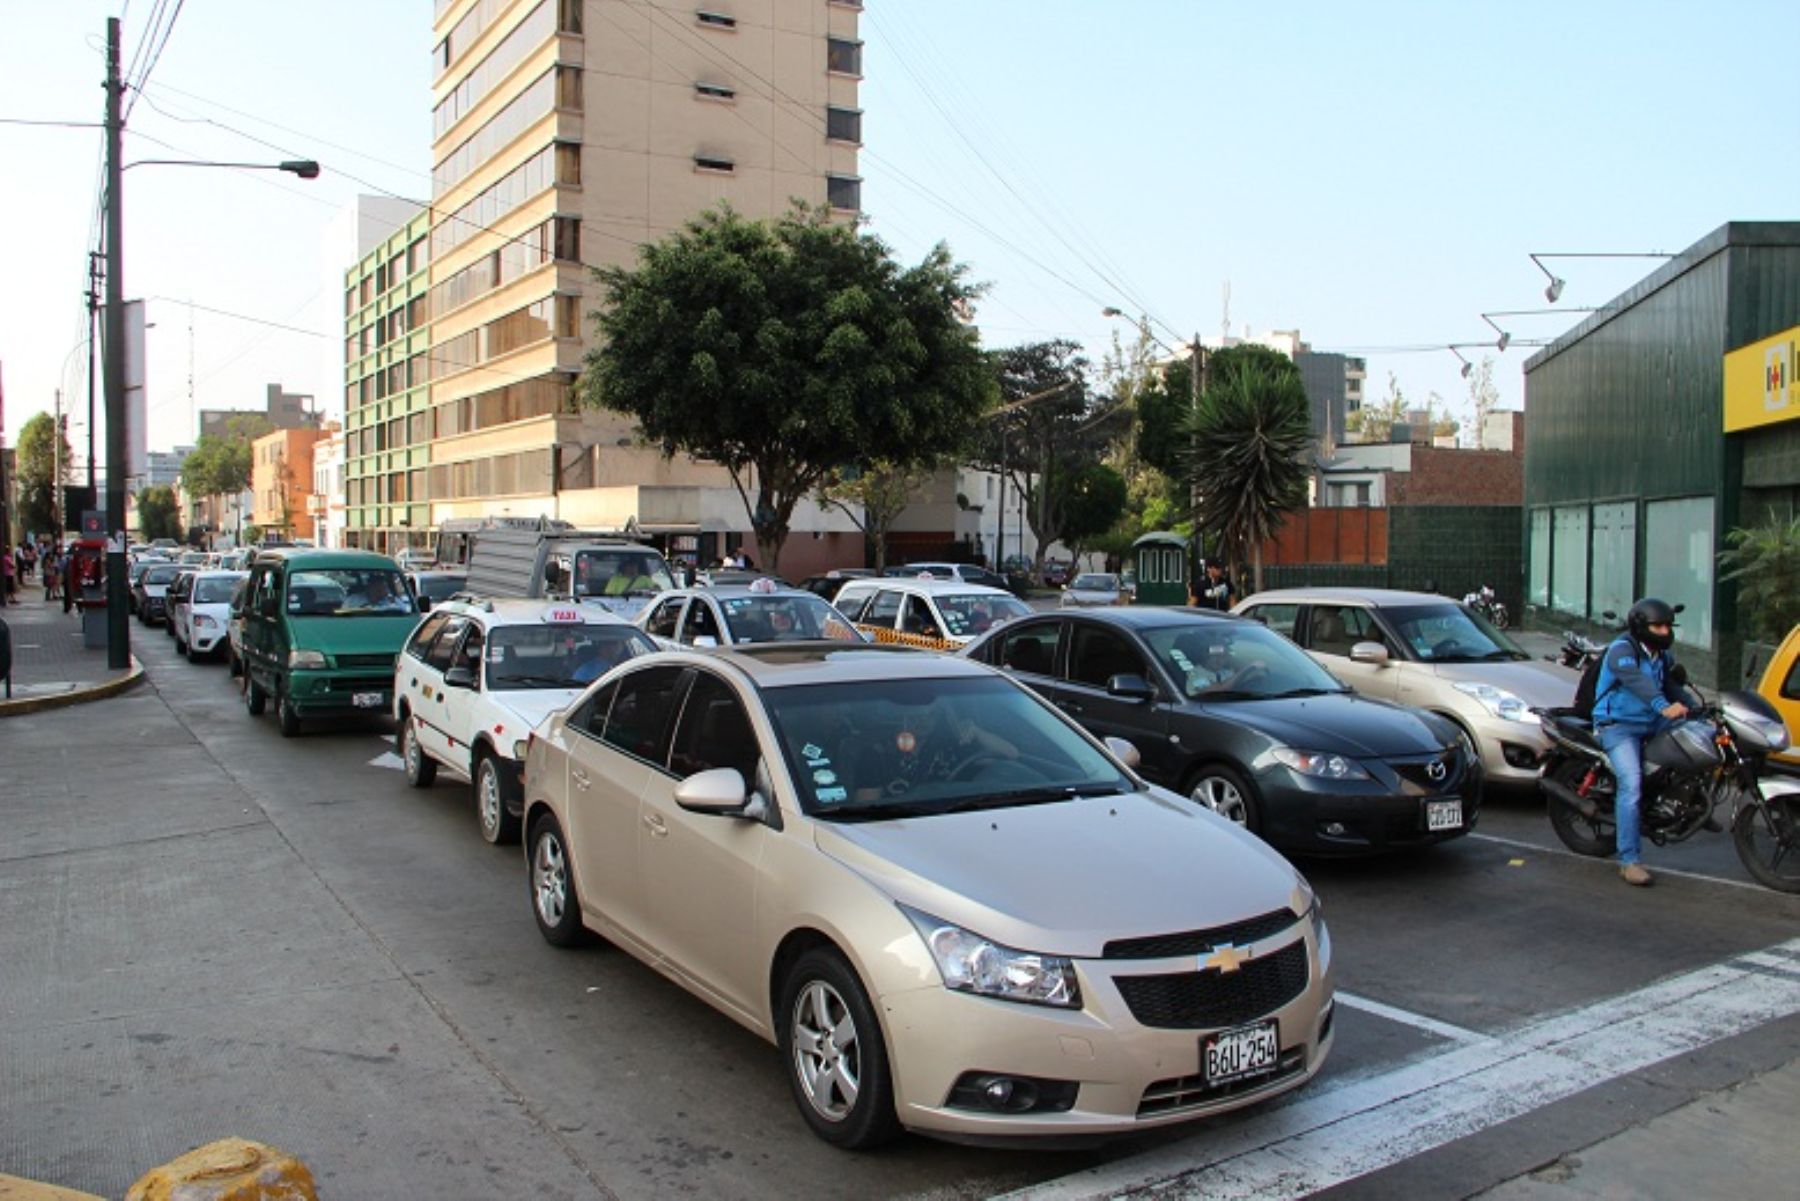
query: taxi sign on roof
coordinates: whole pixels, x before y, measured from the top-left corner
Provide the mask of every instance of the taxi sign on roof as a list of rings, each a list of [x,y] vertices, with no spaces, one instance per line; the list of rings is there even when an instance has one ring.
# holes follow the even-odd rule
[[[553,606],[543,611],[542,621],[547,624],[585,624],[585,616],[578,607],[570,606]]]

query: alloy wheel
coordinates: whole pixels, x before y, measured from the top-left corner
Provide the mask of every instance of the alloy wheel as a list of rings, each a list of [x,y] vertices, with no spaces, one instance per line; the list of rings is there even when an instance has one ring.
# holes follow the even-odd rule
[[[1206,776],[1197,781],[1191,793],[1191,799],[1240,826],[1248,825],[1248,808],[1242,795],[1236,786],[1230,781],[1218,776]]]
[[[861,1087],[861,1053],[854,1019],[841,995],[829,984],[817,978],[808,981],[795,999],[790,1029],[794,1068],[808,1102],[819,1116],[834,1122],[847,1118],[855,1104]]]
[[[541,922],[548,927],[556,927],[562,922],[568,895],[568,879],[566,858],[558,836],[554,831],[546,831],[538,837],[533,858],[534,899]]]

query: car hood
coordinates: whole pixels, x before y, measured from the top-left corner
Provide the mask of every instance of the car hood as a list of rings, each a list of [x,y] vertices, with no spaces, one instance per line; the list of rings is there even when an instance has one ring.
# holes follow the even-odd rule
[[[544,718],[567,707],[585,691],[586,685],[564,689],[542,689],[491,691],[486,694],[497,706],[513,716],[524,725],[526,731],[536,727]]]
[[[1306,697],[1203,703],[1196,706],[1209,717],[1246,726],[1287,747],[1361,758],[1381,758],[1432,754],[1441,751],[1453,735],[1436,721],[1417,710],[1352,693]]]
[[[333,655],[352,654],[398,653],[419,621],[417,614],[371,615],[348,617],[295,617],[289,619],[293,649],[317,649]]]
[[[1299,874],[1260,839],[1162,788],[1143,792],[969,813],[855,823],[815,822],[817,847],[900,902],[1017,949],[1095,959],[1108,940],[1216,927],[1285,907],[1305,908],[1309,892]]]
[[[1480,682],[1508,690],[1532,707],[1570,706],[1579,680],[1579,672],[1538,660],[1517,660],[1512,662],[1426,665],[1433,675],[1449,684],[1466,681]]]

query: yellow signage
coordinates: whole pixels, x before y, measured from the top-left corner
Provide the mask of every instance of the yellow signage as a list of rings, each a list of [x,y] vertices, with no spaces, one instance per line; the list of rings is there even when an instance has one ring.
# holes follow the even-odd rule
[[[1724,356],[1724,430],[1728,433],[1800,418],[1800,325],[1729,353]]]

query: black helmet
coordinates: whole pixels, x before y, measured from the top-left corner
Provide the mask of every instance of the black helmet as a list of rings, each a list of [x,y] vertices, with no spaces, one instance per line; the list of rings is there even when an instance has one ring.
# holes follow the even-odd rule
[[[1651,597],[1645,597],[1633,604],[1627,615],[1627,629],[1633,639],[1654,650],[1661,651],[1669,649],[1673,641],[1674,609],[1664,601]],[[1666,625],[1671,628],[1667,634],[1655,634],[1648,629],[1652,625]]]

